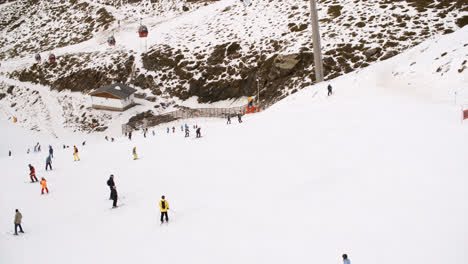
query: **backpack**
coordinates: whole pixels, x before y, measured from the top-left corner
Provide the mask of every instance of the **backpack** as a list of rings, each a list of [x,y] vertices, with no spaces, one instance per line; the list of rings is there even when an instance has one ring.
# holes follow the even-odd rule
[[[166,209],[166,205],[165,201],[161,201],[161,207],[162,209]]]

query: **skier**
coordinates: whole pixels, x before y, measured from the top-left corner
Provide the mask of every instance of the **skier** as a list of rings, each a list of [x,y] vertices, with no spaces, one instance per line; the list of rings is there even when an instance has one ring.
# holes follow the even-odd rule
[[[175,133],[175,127],[173,125],[172,131],[173,129],[173,133]]]
[[[332,95],[333,94],[332,89],[332,87],[330,83],[327,88],[328,90],[328,96]]]
[[[167,133],[171,132],[170,131],[169,127],[167,127]]]
[[[135,161],[138,157],[136,151],[136,147],[133,148],[133,153],[134,159]]]
[[[108,141],[108,136],[105,136],[105,140]]]
[[[348,258],[347,254],[343,254],[342,256],[343,260],[343,264],[351,264],[350,260]]]
[[[152,134],[154,137],[155,135],[155,131],[153,129]]]
[[[112,136],[111,138],[111,142],[114,142],[115,140]]]
[[[184,131],[184,128],[182,124],[181,127],[181,131]]]
[[[143,133],[145,139],[146,137],[147,129],[143,129]]]
[[[242,123],[242,116],[240,112],[238,115],[238,122],[241,123]]]
[[[20,213],[18,209],[14,210],[16,211],[15,216],[14,222],[15,226],[15,231],[14,235],[18,235],[17,229],[19,226],[20,230],[20,233],[24,233],[24,232],[21,225],[22,218],[22,214]]]
[[[11,150],[9,150],[9,156],[11,156]]]
[[[49,155],[52,159],[53,157],[53,149],[51,145],[49,145]]]
[[[51,161],[51,156],[49,156],[51,155],[47,156],[46,161],[46,172],[49,167],[51,171],[52,170]]]
[[[201,138],[201,127],[198,127],[196,131],[196,136],[197,138]]]
[[[78,160],[79,162],[80,160],[80,159],[78,155],[78,149],[75,145],[74,147],[74,155],[73,153],[74,157],[74,161]]]
[[[82,146],[85,146],[86,142],[87,141],[83,141],[82,144]],[[67,147],[68,149],[68,146]]]
[[[229,114],[227,117],[227,124],[231,124],[231,118]]]
[[[169,208],[169,204],[168,203],[165,199],[165,198],[164,194],[161,198],[163,199],[159,202],[159,205],[161,214],[161,218],[160,219],[162,224],[164,222],[163,219],[165,215],[166,221],[167,223],[168,221],[168,216],[167,212]]]
[[[115,187],[114,179],[113,178],[114,176],[115,175],[111,174],[109,180],[108,178],[107,185],[109,186],[111,194],[110,192],[110,196],[109,200],[112,200],[112,191],[113,187]]]
[[[117,206],[117,202],[118,196],[115,184],[111,189],[111,194],[110,196],[112,201],[113,199],[113,208],[116,208]]]
[[[30,153],[30,149],[28,147],[27,152],[28,155]]]
[[[187,126],[185,129],[185,137],[189,137],[189,130]]]
[[[35,169],[31,164],[27,165],[29,166],[30,172],[30,176],[31,182],[36,182],[39,180],[36,177],[35,173]]]
[[[130,131],[128,135],[129,140],[131,140],[132,136],[132,132]]]
[[[44,177],[43,176],[40,183],[42,187],[41,194],[42,196],[44,193],[44,188],[47,192],[48,194],[49,192],[47,186],[47,185],[46,181]]]

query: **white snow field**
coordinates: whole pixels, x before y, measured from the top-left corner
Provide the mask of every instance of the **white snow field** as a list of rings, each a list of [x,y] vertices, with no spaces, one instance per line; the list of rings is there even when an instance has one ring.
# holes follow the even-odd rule
[[[145,138],[137,131],[132,141],[122,137],[111,143],[104,140],[102,135],[77,134],[56,139],[47,135],[23,131],[11,123],[1,122],[1,145],[2,190],[0,194],[0,263],[10,264],[23,263],[47,264],[80,263],[271,263],[342,263],[341,254],[347,253],[354,264],[415,264],[465,263],[468,256],[468,124],[462,124],[460,105],[468,102],[464,96],[468,81],[468,70],[459,71],[468,55],[468,26],[453,34],[423,43],[412,50],[359,72],[352,73],[331,81],[336,93],[327,99],[325,82],[300,91],[262,113],[244,117],[244,123],[227,125],[224,120],[187,120],[202,126],[203,137],[186,139],[181,131],[167,135],[164,126],[156,128],[157,135]],[[38,178],[47,178],[50,194],[41,196],[39,183],[28,183],[28,163],[36,167]],[[121,207],[112,210],[106,180],[114,173]],[[160,225],[158,203],[161,195],[165,195],[170,205],[169,224]],[[22,212],[24,233],[13,237],[13,220],[16,207]],[[47,144],[53,144],[55,151],[52,173],[44,170]],[[40,141],[44,152],[25,154],[27,148]],[[71,146],[79,145],[81,161],[73,162]],[[134,145],[141,159],[133,161],[131,153]],[[455,104],[453,94],[456,89],[459,95]],[[62,150],[62,143],[70,145],[70,149]],[[14,156],[6,156],[11,147]]]

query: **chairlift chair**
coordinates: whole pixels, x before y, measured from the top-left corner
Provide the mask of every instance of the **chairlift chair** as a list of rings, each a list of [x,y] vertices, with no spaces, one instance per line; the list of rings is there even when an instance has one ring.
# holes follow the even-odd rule
[[[107,41],[109,46],[115,46],[116,42],[115,38],[113,37],[115,36],[110,36]]]
[[[56,58],[54,54],[50,54],[49,57],[49,62],[54,63],[56,60]]]
[[[141,38],[147,37],[148,35],[148,30],[146,26],[142,25],[141,24],[138,30],[139,36]]]

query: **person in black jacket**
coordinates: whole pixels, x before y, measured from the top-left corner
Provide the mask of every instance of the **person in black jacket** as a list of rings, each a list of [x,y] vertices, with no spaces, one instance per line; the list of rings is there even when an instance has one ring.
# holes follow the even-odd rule
[[[112,200],[112,191],[113,187],[115,187],[114,179],[112,178],[114,177],[111,173],[109,180],[108,178],[107,184],[109,187],[111,192],[110,197],[109,199]]]
[[[117,203],[118,195],[116,189],[116,188],[114,185],[111,190],[111,198],[113,201],[113,208],[116,208],[117,207]]]
[[[328,90],[328,96],[332,95],[333,94],[332,89],[332,87],[330,83],[327,88]]]
[[[197,138],[201,138],[201,127],[198,127],[196,131],[196,136]]]

